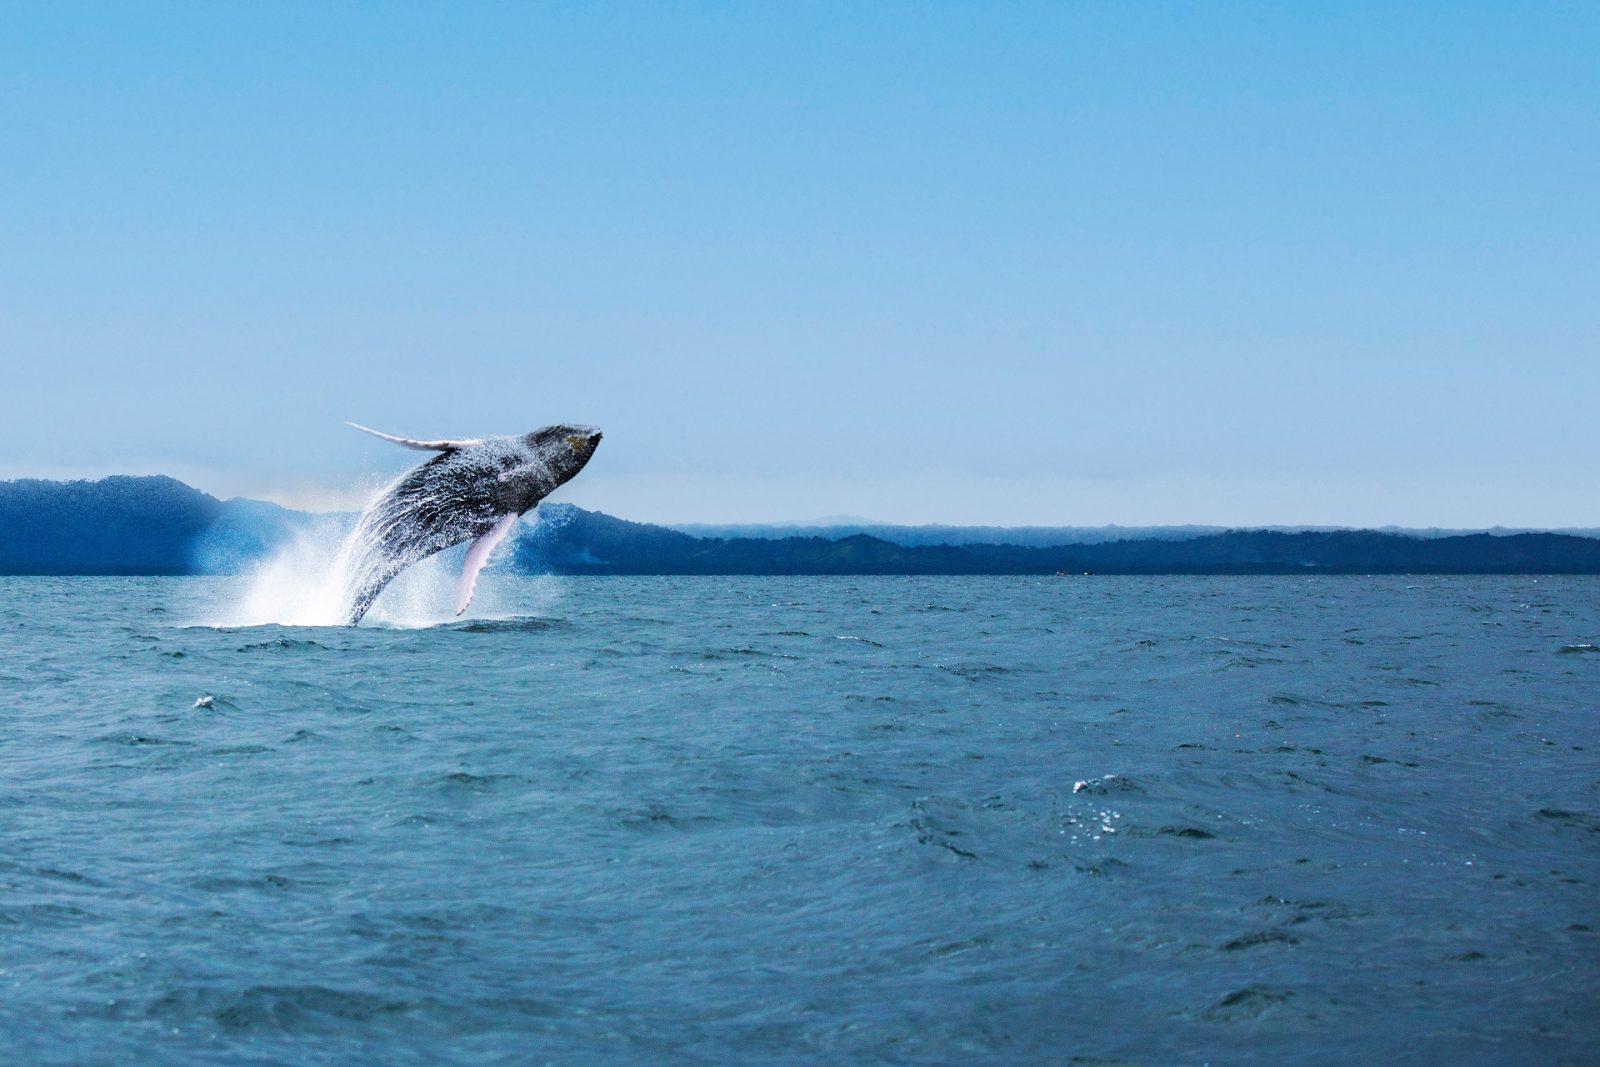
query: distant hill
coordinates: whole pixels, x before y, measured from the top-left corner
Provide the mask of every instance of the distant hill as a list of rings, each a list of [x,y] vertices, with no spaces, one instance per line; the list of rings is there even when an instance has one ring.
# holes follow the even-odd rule
[[[0,483],[0,570],[10,574],[89,574],[122,575],[183,574],[191,569],[191,546],[214,526],[223,513],[221,502],[172,478],[115,476],[96,481],[63,482],[27,480]]]
[[[1161,536],[1077,544],[1021,545],[1002,542],[905,545],[860,533],[833,539],[815,536],[706,539],[663,527],[634,523],[564,505],[548,505],[541,523],[518,541],[516,559],[521,570],[547,569],[562,573],[667,574],[1052,574],[1058,571],[1133,574],[1420,573],[1600,573],[1600,539],[1553,533],[1487,534],[1422,537],[1399,533],[1351,530],[1286,532],[1274,530],[1225,530],[1186,537]]]
[[[731,540],[776,540],[792,538],[820,538],[833,541],[861,534],[902,546],[996,544],[1042,547],[1066,544],[1092,544],[1131,539],[1184,539],[1226,531],[1226,527],[1190,525],[1182,526],[1126,527],[1114,525],[1095,527],[1021,527],[929,525],[896,525],[859,520],[838,522],[762,524],[672,524],[669,528],[695,537]]]
[[[1463,573],[1600,573],[1600,538],[1552,532],[1442,534],[1360,530],[1160,528],[1118,538],[1104,536],[1111,528],[1094,528],[1099,537],[1065,543],[1041,528],[1013,531],[1002,528],[884,528],[898,537],[849,532],[827,537],[805,531],[778,536],[696,536],[678,529],[633,522],[563,504],[547,504],[522,529],[502,565],[526,573],[605,574],[1071,574]],[[220,501],[169,477],[114,477],[96,481],[53,482],[33,480],[0,482],[0,574],[206,574],[242,571],[302,534],[337,538],[354,518],[347,515],[312,515],[253,500]],[[940,529],[963,532],[943,542],[924,540]]]
[[[895,525],[854,518],[803,523],[667,524],[667,528],[699,538],[775,540],[798,537],[820,537],[831,541],[862,534],[903,546],[1004,544],[1037,547],[1151,540],[1188,540],[1208,535],[1226,533],[1239,528],[1210,525],[1129,526],[963,526],[936,524]],[[1555,530],[1497,528],[1490,530],[1388,527],[1365,531],[1432,539],[1481,533],[1500,536],[1521,533],[1559,533],[1600,539],[1600,528],[1574,528]],[[1256,526],[1249,529],[1285,533],[1329,533],[1356,532],[1348,527],[1299,526]]]
[[[355,516],[343,514],[317,514],[294,511],[273,503],[242,498],[234,498],[221,503],[217,519],[190,547],[190,573],[231,574],[247,569],[281,546],[304,534],[328,533],[339,537],[353,527]]]

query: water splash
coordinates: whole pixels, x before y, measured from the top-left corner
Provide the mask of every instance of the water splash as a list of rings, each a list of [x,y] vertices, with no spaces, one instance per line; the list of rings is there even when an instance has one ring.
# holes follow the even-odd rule
[[[346,523],[330,522],[296,532],[266,559],[243,570],[230,598],[200,624],[228,628],[268,625],[315,627],[344,625],[349,602],[350,569],[355,535]],[[364,624],[395,628],[422,628],[455,622],[455,591],[466,546],[458,546],[418,561],[396,577],[385,589],[364,620]],[[495,568],[511,556],[516,532],[494,554],[469,611],[462,618],[497,619],[542,612],[561,595],[559,579],[547,577],[507,581]]]
[[[210,626],[233,627],[266,625],[311,626],[333,626],[341,621],[344,582],[340,565],[342,536],[323,529],[299,533],[264,561],[246,573],[236,601],[224,605],[216,617],[207,621]]]

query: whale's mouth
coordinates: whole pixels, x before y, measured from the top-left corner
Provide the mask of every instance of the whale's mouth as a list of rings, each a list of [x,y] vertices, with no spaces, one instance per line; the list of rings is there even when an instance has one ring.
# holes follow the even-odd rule
[[[565,440],[575,455],[586,459],[592,455],[602,437],[601,431],[592,431],[587,433],[577,433],[568,435]]]

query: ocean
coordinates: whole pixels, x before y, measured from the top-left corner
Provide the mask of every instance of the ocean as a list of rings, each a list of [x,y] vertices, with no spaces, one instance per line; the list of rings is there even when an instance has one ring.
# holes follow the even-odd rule
[[[248,593],[240,579],[0,578],[0,1061],[10,1064],[1047,1064],[1594,1063],[1600,1060],[1600,579],[1563,577],[521,578],[489,574],[466,622],[402,616],[365,628],[219,624]]]

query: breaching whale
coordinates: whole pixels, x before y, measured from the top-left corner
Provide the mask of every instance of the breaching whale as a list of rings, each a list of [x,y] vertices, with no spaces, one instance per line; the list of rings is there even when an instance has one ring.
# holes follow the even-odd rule
[[[357,625],[388,583],[408,566],[445,549],[471,540],[460,578],[455,614],[464,613],[471,600],[478,575],[494,549],[514,527],[519,516],[578,473],[593,455],[603,435],[591,426],[552,425],[522,436],[495,436],[471,439],[417,440],[394,436],[352,423],[352,427],[406,447],[440,453],[391,484],[363,512],[342,553],[345,579],[344,616],[347,625]]]

